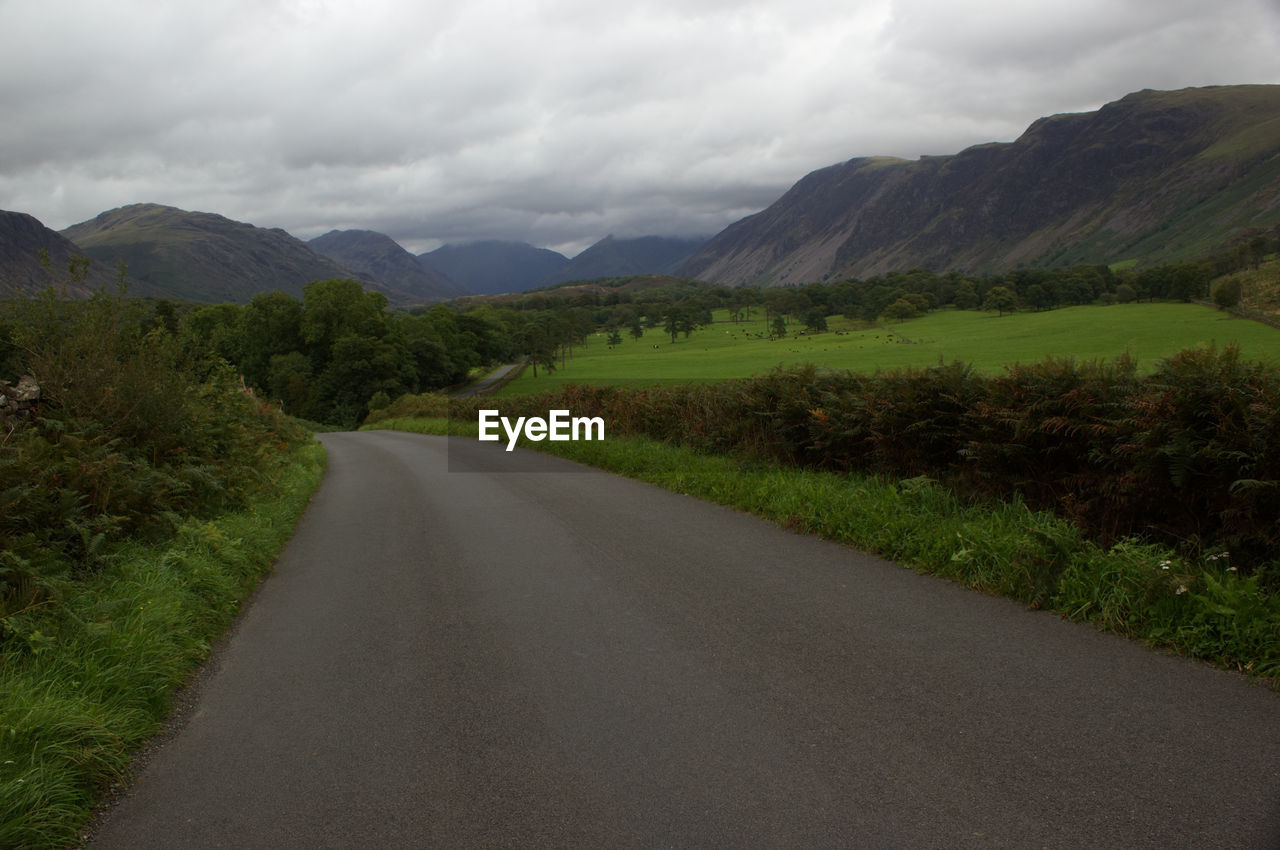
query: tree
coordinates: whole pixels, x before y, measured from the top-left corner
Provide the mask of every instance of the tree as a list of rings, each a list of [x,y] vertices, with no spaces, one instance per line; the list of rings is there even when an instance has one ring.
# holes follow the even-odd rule
[[[1168,296],[1186,301],[1205,297],[1212,274],[1210,268],[1204,264],[1194,263],[1182,263],[1172,268],[1172,279]]]
[[[664,323],[664,331],[670,335],[672,343],[675,343],[680,329],[680,322],[679,311],[673,307],[669,307],[666,313]]]
[[[902,321],[914,317],[919,314],[914,303],[905,298],[900,298],[887,306],[881,314],[881,317],[889,321]]]
[[[1012,312],[1016,310],[1017,300],[1013,291],[1004,286],[994,286],[989,290],[983,303],[983,309],[987,311],[997,311],[1001,318],[1005,312]]]
[[[256,293],[241,312],[240,323],[241,351],[237,362],[247,382],[261,388],[268,387],[270,362],[275,356],[302,350],[301,328],[303,304],[295,298],[278,291]]]
[[[1032,284],[1027,289],[1025,296],[1027,302],[1037,311],[1045,309],[1053,305],[1052,296],[1048,290],[1040,284]]]
[[[804,319],[806,329],[816,331],[824,331],[828,330],[827,320],[823,309],[819,307],[815,307],[806,312]]]
[[[774,316],[771,329],[771,336],[781,338],[786,336],[786,323],[784,317],[780,314]]]
[[[273,397],[280,400],[284,410],[288,413],[298,415],[307,410],[310,401],[312,374],[310,359],[299,351],[294,351],[272,356],[269,364],[267,388]]]
[[[1235,277],[1226,277],[1216,282],[1212,288],[1212,299],[1219,309],[1227,309],[1235,307],[1239,304],[1242,296],[1242,288],[1240,280]]]
[[[977,308],[981,302],[976,289],[972,281],[966,279],[958,282],[955,287],[954,304],[959,309],[968,310]]]

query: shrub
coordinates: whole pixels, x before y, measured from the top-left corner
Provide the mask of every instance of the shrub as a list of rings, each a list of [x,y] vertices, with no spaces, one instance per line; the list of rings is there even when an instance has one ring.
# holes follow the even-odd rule
[[[62,302],[50,297],[10,305],[16,316],[12,338],[20,371],[35,376],[42,389],[41,406],[33,422],[17,425],[0,442],[0,620],[11,633],[13,614],[55,597],[57,582],[93,572],[110,558],[113,546],[126,538],[147,539],[172,530],[185,518],[239,507],[303,435],[272,407],[259,402],[225,363],[187,355],[164,325],[152,326],[142,304],[101,294],[86,302]]]

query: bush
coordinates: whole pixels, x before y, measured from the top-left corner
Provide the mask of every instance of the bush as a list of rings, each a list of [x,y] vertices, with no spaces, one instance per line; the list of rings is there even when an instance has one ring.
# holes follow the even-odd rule
[[[57,583],[94,571],[111,557],[112,547],[125,539],[150,539],[173,530],[185,517],[207,515],[241,506],[303,435],[274,408],[259,402],[224,362],[189,356],[165,326],[152,326],[142,304],[101,294],[86,302],[65,302],[49,297],[10,305],[16,319],[11,333],[18,368],[38,380],[43,394],[37,415],[0,439],[0,636],[14,629],[10,616],[56,597]]]

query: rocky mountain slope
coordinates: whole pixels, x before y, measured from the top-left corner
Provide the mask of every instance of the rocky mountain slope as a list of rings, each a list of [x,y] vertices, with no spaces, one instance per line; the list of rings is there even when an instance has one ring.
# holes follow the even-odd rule
[[[306,244],[317,253],[327,257],[354,271],[363,273],[395,289],[416,297],[425,302],[445,300],[472,293],[467,288],[439,271],[426,266],[387,235],[367,230],[335,230],[310,240]]]
[[[497,294],[524,291],[544,284],[548,278],[567,263],[568,259],[558,252],[519,242],[488,240],[472,243],[445,245],[434,251],[417,255],[417,260],[426,267],[439,271],[476,294]]]
[[[246,302],[257,292],[278,290],[300,298],[304,285],[316,279],[357,278],[369,289],[383,292],[394,303],[412,303],[416,298],[347,268],[315,252],[282,229],[265,229],[209,213],[188,211],[155,204],[135,204],[112,210],[62,231],[62,235],[74,242],[87,256],[112,269],[121,261],[127,265],[131,295],[151,295],[207,302]]]
[[[0,211],[0,298],[30,297],[52,286],[59,291],[65,287],[67,294],[74,297],[83,297],[100,288],[114,292],[117,279],[115,271],[103,263],[90,262],[88,268],[73,276],[69,270],[73,257],[83,256],[83,252],[69,240],[30,215],[18,212]]]
[[[1233,86],[1131,94],[1092,113],[1056,115],[1036,121],[1014,142],[979,145],[952,156],[924,157],[915,161],[876,157],[855,159],[808,174],[768,209],[735,223],[712,239],[677,273],[727,284],[783,284],[875,274],[921,266],[938,271],[996,272],[1020,266],[1131,261],[1150,263],[1188,259],[1252,230],[1280,226],[1280,86]]]

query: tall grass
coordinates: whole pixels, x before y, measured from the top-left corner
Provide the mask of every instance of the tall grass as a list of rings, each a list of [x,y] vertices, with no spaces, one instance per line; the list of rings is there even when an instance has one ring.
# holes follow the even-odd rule
[[[110,559],[90,575],[57,582],[55,602],[10,619],[11,633],[0,645],[0,847],[53,847],[69,845],[89,815],[98,793],[127,774],[131,753],[155,731],[169,709],[172,692],[190,676],[288,538],[322,475],[324,451],[314,442],[295,451],[273,487],[251,498],[244,508],[212,518],[187,518],[167,541],[149,544],[127,543],[112,552]]]

